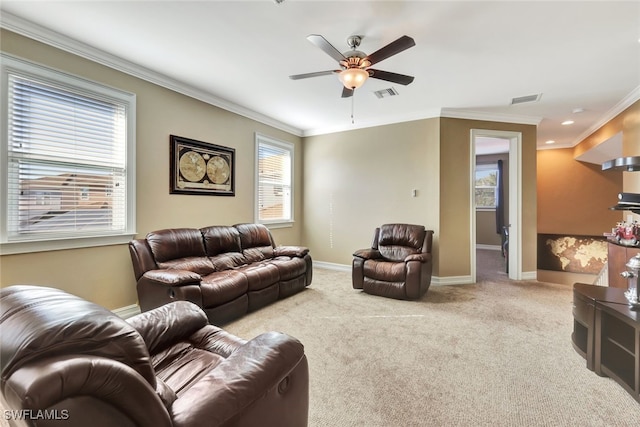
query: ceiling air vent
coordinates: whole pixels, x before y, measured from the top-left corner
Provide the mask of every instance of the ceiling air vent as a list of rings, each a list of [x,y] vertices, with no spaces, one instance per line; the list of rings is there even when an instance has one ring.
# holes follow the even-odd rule
[[[374,93],[378,98],[382,98],[386,97],[399,95],[399,94],[396,89],[392,88],[386,88],[388,89],[377,90],[379,91],[374,91]]]
[[[542,95],[543,94],[535,94],[533,95],[524,96],[520,97],[512,98],[511,105],[521,104],[524,103],[535,102],[539,101]]]

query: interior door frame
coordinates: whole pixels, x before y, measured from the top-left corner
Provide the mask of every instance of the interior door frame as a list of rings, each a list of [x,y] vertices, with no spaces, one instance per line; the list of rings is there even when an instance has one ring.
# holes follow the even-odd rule
[[[471,279],[474,284],[477,279],[476,238],[476,212],[474,184],[475,178],[476,138],[481,137],[495,137],[509,140],[509,221],[510,225],[509,234],[508,259],[508,278],[514,280],[522,280],[522,169],[522,132],[481,129],[471,129],[470,138],[470,196],[470,241]]]

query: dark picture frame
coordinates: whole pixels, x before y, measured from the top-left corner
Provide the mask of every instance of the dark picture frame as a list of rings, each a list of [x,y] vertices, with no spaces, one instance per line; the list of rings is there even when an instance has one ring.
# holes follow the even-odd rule
[[[170,194],[212,195],[219,196],[235,196],[235,149],[178,136],[170,135]]]

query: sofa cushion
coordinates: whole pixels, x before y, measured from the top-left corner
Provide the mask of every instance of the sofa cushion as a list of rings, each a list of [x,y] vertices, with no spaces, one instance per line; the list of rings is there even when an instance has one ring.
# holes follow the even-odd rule
[[[267,227],[261,224],[236,224],[234,227],[239,231],[242,250],[247,263],[251,263],[273,258],[274,254],[274,245],[271,234],[267,228]]]
[[[279,270],[276,265],[263,263],[254,263],[252,264],[237,268],[236,270],[246,276],[248,281],[248,289],[251,291],[263,289],[277,283],[280,279]]]
[[[182,228],[180,229],[168,229],[156,231],[147,234],[147,241],[158,266],[161,269],[170,269],[189,270],[197,273],[201,275],[205,275],[215,271],[215,268],[206,255],[202,235],[199,229]]]
[[[220,254],[231,253],[241,253],[242,251],[239,231],[235,228],[231,226],[211,226],[200,229],[204,240],[205,249],[208,256],[213,257]]]
[[[211,263],[212,263],[217,271],[221,271],[235,268],[246,264],[246,260],[243,254],[239,252],[231,252],[217,255],[210,258]]]
[[[293,258],[286,256],[279,256],[269,262],[276,266],[279,272],[280,280],[289,280],[296,277],[304,275],[306,272],[307,267],[306,262],[303,258],[299,258],[295,257]]]
[[[237,298],[242,295],[247,293],[248,289],[248,281],[246,275],[234,270],[226,270],[224,271],[215,272],[203,277],[202,282],[201,289],[203,308],[212,308],[224,304]]]
[[[190,257],[201,257],[206,256],[202,235],[198,229],[182,228],[178,229],[167,229],[151,232],[147,234],[146,238],[150,248],[157,263],[161,263],[172,260]]]

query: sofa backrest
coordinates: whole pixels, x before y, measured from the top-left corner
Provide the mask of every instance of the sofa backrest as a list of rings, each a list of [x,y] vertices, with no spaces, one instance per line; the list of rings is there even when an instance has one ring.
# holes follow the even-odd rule
[[[46,287],[27,285],[14,285],[0,290],[0,325],[2,332],[0,339],[0,359],[3,383],[16,370],[27,364],[51,357],[91,355],[103,357],[120,362],[132,368],[148,381],[151,386],[156,387],[156,379],[146,344],[138,332],[128,323],[107,309],[60,290]]]
[[[275,245],[270,232],[267,227],[261,224],[237,224],[233,226],[239,231],[242,252],[247,263],[250,263],[273,258]]]
[[[393,261],[403,261],[408,255],[422,252],[426,234],[425,227],[420,225],[404,224],[385,224],[380,227],[378,238],[378,249],[383,257]]]
[[[199,229],[183,228],[177,229],[167,229],[151,232],[147,234],[146,239],[152,253],[159,268],[164,269],[180,269],[192,271],[202,275],[206,275],[216,270],[206,253],[202,234]]]
[[[204,240],[205,250],[216,270],[220,271],[236,267],[245,263],[245,259],[242,250],[239,230],[232,226],[210,226],[201,229]]]

